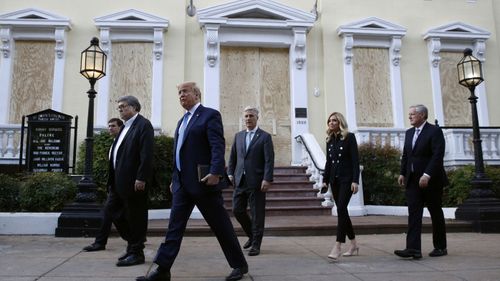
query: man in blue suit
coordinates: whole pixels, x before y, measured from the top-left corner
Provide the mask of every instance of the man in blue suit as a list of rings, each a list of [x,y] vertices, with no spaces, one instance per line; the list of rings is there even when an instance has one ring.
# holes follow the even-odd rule
[[[194,206],[198,208],[217,238],[229,265],[233,268],[232,272],[227,276],[225,280],[240,280],[249,269],[228,214],[223,205],[222,189],[226,187],[228,183],[223,179],[225,162],[224,158],[225,144],[221,116],[219,112],[200,104],[201,92],[195,82],[186,82],[178,85],[178,95],[181,106],[186,110],[184,117],[179,121],[175,132],[174,153],[174,170],[170,187],[173,197],[168,229],[165,240],[160,246],[154,261],[159,266],[146,276],[137,277],[136,281],[163,281],[170,280],[170,270],[179,251],[186,225]],[[201,170],[206,170],[207,174],[198,175]]]
[[[406,131],[405,140],[398,183],[406,188],[406,198],[408,206],[408,228],[406,242],[406,248],[402,250],[395,250],[395,254],[400,257],[418,259],[422,258],[421,249],[421,233],[423,208],[425,204],[431,216],[433,233],[433,241],[434,249],[428,256],[435,257],[447,255],[447,247],[445,223],[442,206],[443,187],[448,184],[448,179],[444,169],[443,160],[445,152],[445,141],[442,130],[438,127],[427,122],[428,110],[424,105],[410,106],[409,119],[412,127]]]
[[[249,238],[249,240],[244,244],[243,248],[250,248],[248,255],[255,256],[260,254],[260,249],[264,231],[265,219],[266,192],[270,187],[273,180],[274,162],[274,149],[271,135],[257,126],[258,117],[259,111],[255,108],[247,106],[244,110],[244,118],[246,130],[236,133],[232,147],[228,167],[229,178],[234,182],[233,207],[233,212],[236,218]],[[251,218],[247,212],[247,206],[250,205]]]

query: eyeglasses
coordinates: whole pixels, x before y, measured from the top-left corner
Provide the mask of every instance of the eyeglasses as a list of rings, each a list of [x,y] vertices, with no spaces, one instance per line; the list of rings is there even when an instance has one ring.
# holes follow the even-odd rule
[[[129,104],[123,104],[119,105],[116,109],[118,110],[122,110],[130,106]]]

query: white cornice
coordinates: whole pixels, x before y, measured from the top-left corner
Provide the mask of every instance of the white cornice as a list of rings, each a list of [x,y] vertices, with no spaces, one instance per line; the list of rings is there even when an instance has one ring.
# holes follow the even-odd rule
[[[5,14],[0,15],[0,26],[10,26],[15,28],[18,27],[41,27],[60,28],[71,29],[70,19],[64,17],[38,9],[30,8],[21,10]]]
[[[448,39],[455,40],[462,40],[466,39],[475,40],[481,39],[485,40],[490,37],[491,33],[487,31],[477,27],[460,22],[456,22],[448,24],[435,28],[431,29],[424,34],[423,37],[426,40],[432,38]]]
[[[169,25],[169,21],[165,19],[143,12],[133,9],[127,10],[100,17],[94,19],[96,26],[100,28],[108,27],[114,29],[149,29],[160,28],[167,29]]]
[[[339,26],[336,33],[340,36],[343,36],[347,34],[351,34],[357,37],[360,36],[372,36],[376,37],[380,36],[385,37],[399,36],[403,37],[406,33],[406,28],[396,24],[374,17],[370,17],[365,19],[348,24]]]
[[[198,20],[201,26],[214,23],[219,24],[223,27],[246,27],[277,28],[279,29],[286,28],[290,29],[294,27],[313,27],[315,20],[315,15],[309,12],[305,12],[270,0],[240,0],[199,10],[198,15]]]

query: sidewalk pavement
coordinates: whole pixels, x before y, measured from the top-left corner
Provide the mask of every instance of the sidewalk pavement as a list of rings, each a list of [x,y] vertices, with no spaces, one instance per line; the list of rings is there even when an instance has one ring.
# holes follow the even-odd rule
[[[432,234],[423,234],[422,241],[424,258],[420,260],[406,260],[396,257],[393,253],[394,249],[404,249],[405,234],[362,235],[357,236],[360,249],[359,256],[341,258],[339,262],[331,263],[326,258],[334,242],[334,236],[308,236],[264,237],[260,256],[248,257],[249,271],[242,280],[259,280],[282,281],[305,280],[312,281],[331,280],[351,281],[368,280],[381,281],[398,280],[475,281],[500,280],[500,234],[448,233],[448,256],[432,258],[426,255],[432,250]],[[157,248],[163,239],[159,237],[148,237],[145,253],[146,257],[146,264],[123,268],[115,267],[117,257],[121,255],[125,247],[125,242],[115,236],[111,238],[105,251],[89,253],[80,251],[83,247],[93,242],[93,238],[57,238],[50,236],[0,236],[0,281],[110,281],[135,280],[136,276],[145,274],[151,264]],[[172,269],[172,280],[223,280],[230,270],[215,237],[185,237],[178,257]],[[240,236],[240,244],[247,240]]]

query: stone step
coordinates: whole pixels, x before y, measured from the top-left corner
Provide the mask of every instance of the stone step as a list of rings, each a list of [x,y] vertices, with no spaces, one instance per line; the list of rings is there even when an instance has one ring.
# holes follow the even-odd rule
[[[266,216],[322,216],[326,215],[327,216],[331,216],[331,208],[322,207],[321,205],[315,206],[282,206],[270,207],[266,205],[266,213],[265,211]],[[225,205],[226,209],[231,217],[233,216],[232,209],[230,205]]]
[[[266,207],[279,207],[310,206],[320,206],[323,199],[319,198],[311,197],[266,197]],[[232,206],[232,197],[225,197],[224,202],[225,206]]]
[[[275,167],[274,169],[274,173],[277,174],[306,174],[307,167],[295,166],[282,166],[278,167]]]
[[[299,181],[309,181],[309,176],[305,174],[278,174],[274,173],[274,178],[273,180],[276,184],[276,182],[280,182]]]
[[[316,198],[316,195],[318,191],[311,188],[302,188],[298,187],[292,188],[285,187],[281,188],[273,188],[267,191],[267,196],[266,194],[267,199],[269,199],[275,197],[305,197]],[[228,189],[223,191],[223,197],[226,198],[232,198],[233,191],[232,189]]]

